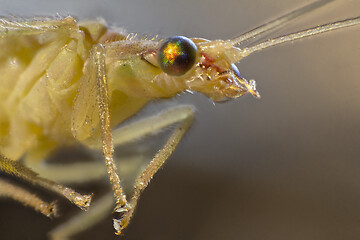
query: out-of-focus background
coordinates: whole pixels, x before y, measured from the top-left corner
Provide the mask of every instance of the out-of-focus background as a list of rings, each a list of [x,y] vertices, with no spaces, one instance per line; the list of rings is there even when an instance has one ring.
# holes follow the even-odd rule
[[[199,239],[294,240],[313,240],[360,239],[360,44],[360,27],[354,27],[276,47],[252,55],[238,64],[241,74],[250,79],[256,79],[262,98],[258,100],[248,96],[232,101],[214,105],[205,97],[197,94],[178,97],[175,101],[194,104],[197,109],[196,122],[167,164],[156,176],[142,196],[136,214],[122,239]],[[124,27],[133,32],[156,34],[164,36],[180,35],[201,37],[211,39],[228,39],[310,2],[306,0],[210,0],[154,1],[110,0],[13,1],[1,0],[0,14],[30,17],[34,15],[73,15],[81,19],[105,18],[109,23]],[[0,198],[0,239],[46,239],[46,232],[65,220],[69,214],[58,219],[50,220],[17,203]],[[275,34],[283,34],[313,26],[360,15],[360,2],[356,0],[338,0],[286,26]],[[114,239],[110,215],[107,219],[73,239]],[[77,213],[77,208],[61,201],[61,207]],[[86,191],[91,192],[91,186],[87,186]]]

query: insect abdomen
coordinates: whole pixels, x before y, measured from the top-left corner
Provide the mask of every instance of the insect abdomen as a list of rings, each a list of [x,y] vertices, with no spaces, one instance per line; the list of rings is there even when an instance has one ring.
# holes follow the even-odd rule
[[[13,159],[18,159],[24,152],[41,144],[41,141],[57,144],[71,139],[70,125],[72,105],[76,92],[78,81],[82,74],[83,60],[84,56],[80,57],[79,52],[79,45],[84,46],[82,39],[73,39],[63,34],[49,33],[39,35],[4,39],[1,44],[5,46],[12,44],[13,50],[3,57],[0,69],[0,83],[6,85],[6,91],[0,93],[1,102],[0,131],[0,152]]]

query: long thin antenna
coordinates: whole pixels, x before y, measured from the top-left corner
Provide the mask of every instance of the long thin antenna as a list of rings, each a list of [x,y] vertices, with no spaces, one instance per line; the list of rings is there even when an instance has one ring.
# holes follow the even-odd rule
[[[235,38],[230,40],[228,43],[233,46],[234,45],[240,44],[242,42],[262,33],[263,33],[280,26],[300,16],[310,12],[329,3],[333,1],[334,0],[320,0],[312,3],[303,7],[293,11],[278,18],[265,24],[258,27]]]
[[[334,30],[342,28],[349,27],[355,25],[360,24],[360,17],[355,17],[357,18],[348,19],[316,27],[301,31],[287,35],[286,35],[272,39],[267,40],[254,46],[242,49],[241,52],[241,58],[245,57],[249,55],[254,52],[270,47],[287,42],[292,41],[299,39]]]

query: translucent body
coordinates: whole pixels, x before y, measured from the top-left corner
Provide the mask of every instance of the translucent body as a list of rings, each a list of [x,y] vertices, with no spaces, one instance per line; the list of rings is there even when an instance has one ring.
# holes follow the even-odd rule
[[[77,137],[71,130],[71,121],[79,113],[73,112],[73,105],[81,77],[83,76],[83,68],[93,44],[98,42],[100,37],[106,32],[106,28],[98,23],[87,23],[85,27],[79,25],[79,31],[71,37],[61,32],[50,32],[39,35],[23,36],[12,36],[2,39],[0,43],[6,50],[1,52],[1,67],[0,71],[2,87],[0,91],[1,105],[0,152],[12,159],[19,159],[26,151],[42,151],[44,155],[50,150],[60,144],[71,144]],[[113,104],[117,104],[121,110],[114,112],[114,118],[118,122],[130,116],[146,103],[147,99],[129,98],[120,92],[117,98],[113,100]],[[88,123],[96,127],[98,116],[91,119],[87,119]],[[83,131],[79,140],[85,140],[91,133]],[[72,22],[76,28],[75,19],[68,18],[67,21]],[[87,110],[90,111],[97,106],[89,106]],[[120,107],[126,103],[126,108]],[[119,38],[124,38],[119,33]]]

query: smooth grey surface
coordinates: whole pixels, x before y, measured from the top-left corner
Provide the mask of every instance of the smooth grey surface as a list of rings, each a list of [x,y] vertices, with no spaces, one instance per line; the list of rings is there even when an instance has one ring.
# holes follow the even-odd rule
[[[194,103],[197,109],[196,123],[167,165],[154,179],[142,198],[134,219],[123,239],[235,239],[258,240],[304,239],[311,240],[360,239],[360,147],[360,68],[360,27],[354,27],[269,49],[246,58],[238,66],[242,74],[248,78],[256,80],[262,97],[259,101],[249,96],[222,104],[214,105],[203,96],[197,95],[178,98],[179,102]],[[82,18],[104,17],[109,23],[125,27],[130,31],[157,34],[165,36],[177,35],[196,36],[212,39],[230,38],[311,1],[264,0],[180,1],[118,1],[0,1],[0,14],[25,16],[40,15],[70,14]],[[52,222],[15,203],[0,199],[0,239],[43,239],[47,230],[54,227],[61,219]],[[360,15],[360,1],[339,1],[285,27],[279,34],[337,20]],[[109,219],[77,239],[113,239],[111,223]]]

